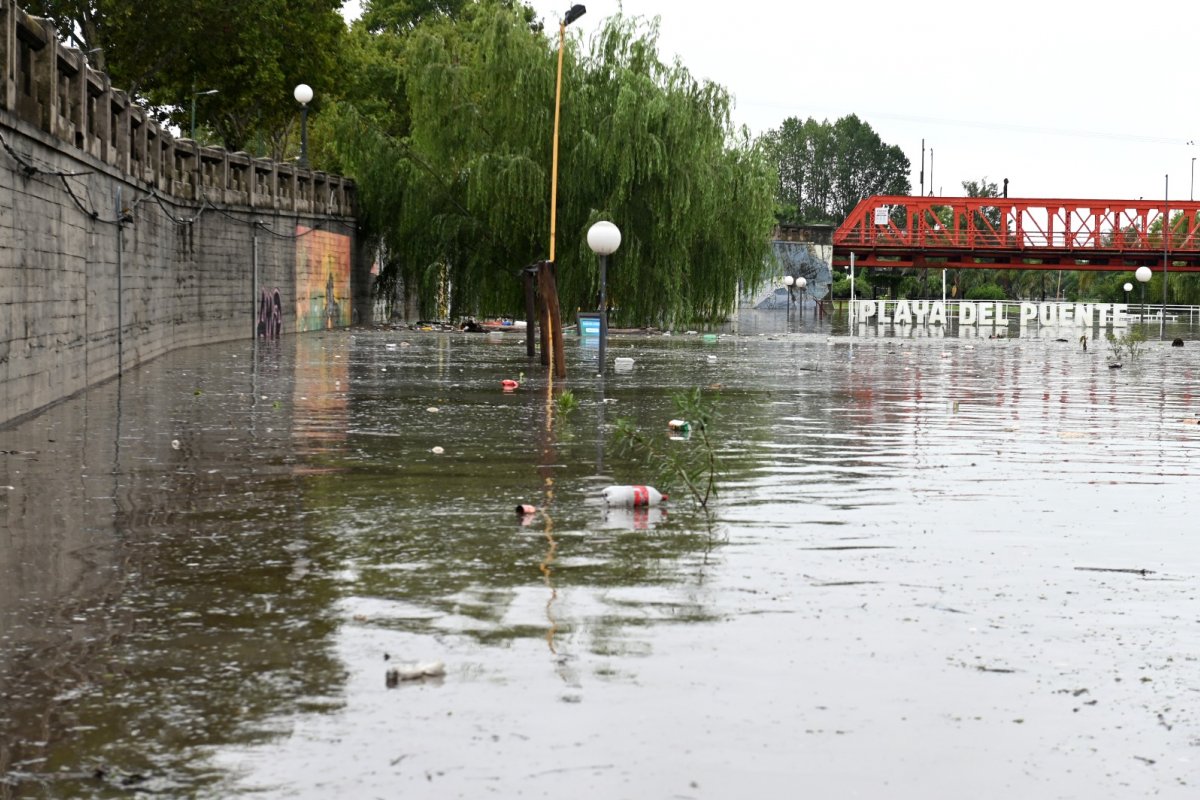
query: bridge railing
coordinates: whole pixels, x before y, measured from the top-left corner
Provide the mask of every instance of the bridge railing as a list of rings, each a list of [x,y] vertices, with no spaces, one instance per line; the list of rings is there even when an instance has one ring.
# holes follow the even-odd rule
[[[7,112],[47,134],[156,189],[184,199],[311,214],[354,215],[354,183],[347,178],[201,145],[188,139],[177,139],[119,89],[112,87],[108,76],[91,68],[83,52],[61,44],[52,23],[24,12],[14,0],[0,0],[0,111]]]
[[[1090,252],[1162,252],[1165,246],[1170,253],[1200,254],[1200,203],[1109,200],[873,196],[860,202],[833,235],[837,248],[957,250],[964,251],[1026,252],[1032,258],[1045,251],[1079,252],[1082,259]],[[1163,236],[1163,220],[1168,218],[1166,243]]]

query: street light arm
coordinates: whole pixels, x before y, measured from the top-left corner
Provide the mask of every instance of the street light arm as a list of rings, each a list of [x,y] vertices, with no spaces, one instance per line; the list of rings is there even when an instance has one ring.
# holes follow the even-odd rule
[[[586,12],[586,7],[581,4],[575,4],[566,13],[561,24],[564,28],[583,16]]]
[[[217,88],[203,91],[192,93],[191,102],[191,116],[189,138],[195,141],[196,113],[196,97],[203,96],[214,95],[220,92]]]

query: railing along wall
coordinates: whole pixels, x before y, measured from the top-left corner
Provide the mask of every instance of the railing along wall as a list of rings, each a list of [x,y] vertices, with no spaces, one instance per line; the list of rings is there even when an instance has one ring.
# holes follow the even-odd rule
[[[28,14],[13,0],[0,0],[0,66],[3,72],[0,107],[52,137],[81,150],[125,174],[183,200],[204,201],[310,215],[353,216],[354,183],[346,178],[199,144],[187,138],[177,139],[119,89],[112,87],[108,76],[91,68],[83,51],[60,44],[52,22]]]

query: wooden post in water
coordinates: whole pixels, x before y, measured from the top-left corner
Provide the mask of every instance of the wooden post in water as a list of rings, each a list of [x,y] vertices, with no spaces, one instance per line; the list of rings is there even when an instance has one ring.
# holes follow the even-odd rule
[[[538,278],[538,292],[540,296],[540,316],[542,324],[542,364],[553,367],[555,377],[563,378],[566,376],[564,346],[562,336],[561,315],[558,303],[557,289],[553,262],[544,261],[539,263]]]
[[[545,262],[539,262],[537,274],[537,298],[538,314],[540,330],[540,362],[547,367],[551,364],[552,334],[549,315],[549,307],[547,294]]]
[[[536,265],[532,265],[522,270],[522,278],[524,293],[526,317],[526,337],[527,357],[532,358],[536,352],[535,338],[537,329],[537,311],[534,282],[534,278],[536,271]]]

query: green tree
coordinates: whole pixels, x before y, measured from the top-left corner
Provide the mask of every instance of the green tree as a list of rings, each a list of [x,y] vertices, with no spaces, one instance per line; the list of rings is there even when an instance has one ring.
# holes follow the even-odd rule
[[[873,129],[854,114],[831,123],[787,118],[779,128],[764,134],[763,141],[778,172],[777,202],[781,219],[794,222],[842,221],[861,199],[876,194],[904,195],[912,192],[909,180],[910,162],[899,147],[885,144]]]
[[[171,120],[187,132],[193,93],[216,88],[217,93],[196,98],[200,117],[225,147],[236,150],[252,146],[257,151],[280,159],[296,141],[288,138],[297,118],[297,105],[291,95],[294,85],[304,82],[314,87],[317,107],[340,82],[339,42],[346,26],[340,15],[341,0],[258,0],[250,4],[228,0],[157,0],[151,3],[128,0],[28,0],[30,11],[51,17],[64,40],[88,52],[91,63],[109,73],[115,85],[151,107],[162,120]]]
[[[586,228],[599,219],[612,219],[622,230],[622,244],[608,272],[613,324],[661,324],[721,318],[733,308],[739,282],[755,282],[766,271],[767,241],[772,220],[772,171],[763,151],[729,123],[730,97],[720,86],[695,80],[681,64],[665,65],[657,57],[657,28],[615,15],[597,33],[587,54],[580,53],[578,39],[569,38],[564,57],[556,245],[560,298],[565,309],[596,307],[599,266],[586,244]],[[349,101],[337,109],[336,160],[359,181],[361,210],[387,246],[386,276],[420,293],[423,310],[430,310],[438,287],[448,281],[454,288],[452,313],[510,314],[522,307],[518,270],[548,256],[550,168],[557,39],[531,27],[526,9],[495,0],[465,5],[456,16],[428,17],[396,36],[397,81],[376,89],[382,98],[399,87],[408,117],[383,130],[371,124],[371,108]]]

